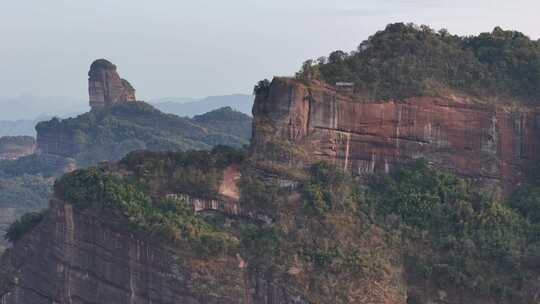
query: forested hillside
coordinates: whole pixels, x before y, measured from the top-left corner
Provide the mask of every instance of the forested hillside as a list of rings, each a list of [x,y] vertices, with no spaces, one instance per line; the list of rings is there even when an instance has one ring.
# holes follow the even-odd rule
[[[134,150],[143,149],[155,151],[173,151],[193,149],[209,149],[215,145],[220,144],[240,147],[249,143],[251,120],[249,116],[236,112],[229,108],[220,109],[191,119],[170,114],[166,114],[143,102],[132,102],[119,104],[103,110],[88,112],[77,117],[61,120],[55,119],[45,122],[39,123],[36,128],[38,132],[38,146],[43,153],[58,155],[75,159],[79,166],[84,166],[107,160],[118,160],[129,152]],[[209,119],[208,117],[219,117],[219,119]]]
[[[489,99],[507,102],[516,102],[537,103],[540,99],[540,42],[531,39],[521,32],[504,30],[497,26],[491,33],[485,33],[475,36],[462,36],[454,35],[445,30],[436,31],[426,26],[418,26],[411,24],[395,23],[376,33],[360,44],[357,50],[347,53],[343,51],[336,51],[315,61],[307,60],[298,74],[298,78],[320,78],[332,84],[339,82],[353,82],[357,92],[373,99],[400,99],[408,97],[425,95],[470,94],[483,100]]]

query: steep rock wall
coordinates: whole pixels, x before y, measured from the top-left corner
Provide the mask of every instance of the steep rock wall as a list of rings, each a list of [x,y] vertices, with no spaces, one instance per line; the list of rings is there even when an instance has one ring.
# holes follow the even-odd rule
[[[302,165],[302,161],[327,160],[359,175],[389,170],[395,164],[421,157],[442,167],[450,168],[460,175],[487,181],[502,181],[504,185],[510,186],[522,180],[531,161],[536,160],[540,137],[540,113],[530,109],[514,109],[485,104],[475,104],[459,98],[421,97],[398,101],[375,102],[363,100],[319,82],[303,82],[286,78],[275,78],[266,92],[257,96],[253,110],[255,118],[252,149],[257,153],[265,154],[271,145],[282,142],[289,142],[302,148],[303,157],[290,156],[289,163]]]
[[[119,218],[94,210],[81,210],[57,200],[52,200],[50,213],[32,232],[19,241],[9,253],[3,256],[2,277],[4,281],[0,285],[1,302],[6,304],[99,303],[139,304],[146,303],[166,304],[187,303],[193,304],[202,303],[226,304],[231,303],[266,303],[270,304],[293,303],[304,304],[301,298],[290,295],[286,290],[271,283],[262,275],[247,272],[240,258],[225,257],[205,260],[173,248],[144,236],[125,229]]]
[[[73,141],[73,133],[71,130],[67,130],[60,128],[43,128],[38,130],[37,142],[38,148],[38,152],[42,153],[49,154],[66,157],[70,157],[78,153],[75,143]]]
[[[92,109],[97,109],[107,107],[117,103],[135,101],[135,90],[127,80],[121,79],[117,71],[117,67],[110,62],[104,59],[100,59],[93,62],[88,73],[89,79],[89,102]]]

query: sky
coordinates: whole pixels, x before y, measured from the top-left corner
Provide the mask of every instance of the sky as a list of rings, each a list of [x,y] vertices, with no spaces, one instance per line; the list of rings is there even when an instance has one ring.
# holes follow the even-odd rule
[[[91,62],[98,58],[107,58],[118,66],[120,75],[136,86],[138,99],[145,100],[168,96],[197,97],[238,93],[250,93],[254,84],[259,80],[277,75],[292,75],[306,59],[326,55],[337,49],[351,51],[370,35],[393,22],[411,22],[428,25],[436,29],[445,28],[454,33],[466,35],[490,31],[496,26],[522,31],[534,39],[540,38],[540,27],[537,20],[540,4],[539,0],[454,0],[450,1],[422,0],[273,0],[94,0],[90,1],[74,0],[0,0],[0,99],[18,100],[14,104],[0,107],[9,112],[9,107],[22,109],[21,100],[28,100],[23,113],[52,110],[56,107],[74,107],[87,106],[87,73]]]

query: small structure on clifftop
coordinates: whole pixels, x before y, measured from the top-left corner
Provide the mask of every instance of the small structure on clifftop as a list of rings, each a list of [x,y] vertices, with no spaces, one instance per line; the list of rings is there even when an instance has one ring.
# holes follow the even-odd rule
[[[92,63],[88,74],[89,78],[89,103],[92,110],[104,108],[119,103],[136,101],[135,90],[127,80],[123,79],[118,75],[116,66],[107,60],[103,59],[98,59]]]
[[[352,82],[336,82],[335,87],[336,85],[337,90],[341,92],[347,92],[351,93],[355,90],[354,89],[355,84]]]

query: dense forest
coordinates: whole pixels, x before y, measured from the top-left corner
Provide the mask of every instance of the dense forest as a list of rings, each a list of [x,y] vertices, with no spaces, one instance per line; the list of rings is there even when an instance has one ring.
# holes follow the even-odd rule
[[[427,26],[417,26],[413,24],[395,23],[387,26],[385,30],[378,32],[362,42],[356,50],[349,53],[338,51],[333,52],[327,57],[306,61],[297,76],[299,78],[321,79],[333,84],[337,82],[353,82],[357,93],[366,95],[367,98],[380,99],[398,99],[422,95],[466,94],[493,101],[534,103],[540,101],[540,41],[534,41],[522,33],[515,31],[507,31],[497,27],[490,33],[482,33],[476,36],[464,36],[452,35],[446,30],[436,31]]]
[[[88,112],[77,117],[62,120],[56,119],[39,123],[36,127],[38,134],[38,143],[53,141],[53,147],[49,148],[45,145],[42,149],[47,153],[56,154],[75,159],[79,165],[84,166],[107,160],[118,160],[131,151],[141,149],[156,151],[173,151],[193,149],[209,149],[215,145],[222,144],[239,147],[248,144],[251,131],[251,118],[244,114],[234,111],[230,108],[224,108],[198,116],[192,119],[164,113],[143,102],[133,102],[115,105],[109,109]]]

